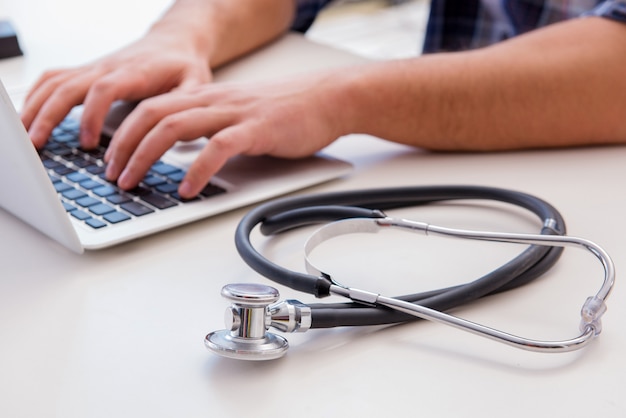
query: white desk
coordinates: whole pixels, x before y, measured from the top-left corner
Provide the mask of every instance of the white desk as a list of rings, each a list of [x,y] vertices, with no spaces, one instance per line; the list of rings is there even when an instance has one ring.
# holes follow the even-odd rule
[[[349,137],[336,142],[328,151],[353,162],[357,168],[352,176],[314,188],[313,192],[402,185],[475,184],[519,189],[546,198],[564,213],[571,234],[589,238],[604,246],[616,262],[618,277],[600,338],[582,351],[561,355],[524,352],[439,325],[422,322],[394,327],[322,330],[287,336],[292,346],[286,357],[273,363],[239,362],[216,357],[202,346],[207,332],[221,328],[225,303],[218,293],[223,284],[239,281],[264,281],[239,260],[231,237],[244,209],[111,249],[76,256],[0,210],[0,340],[0,417],[204,417],[293,415],[303,417],[348,416],[572,416],[626,417],[626,331],[626,298],[619,274],[625,264],[626,202],[623,180],[626,176],[626,147],[490,154],[429,154],[366,137]],[[67,15],[71,0],[54,2],[54,7],[34,15],[26,11],[53,2],[0,0],[0,13],[10,16],[20,32],[26,58],[0,62],[0,77],[16,88],[30,81],[46,66],[87,60],[141,32],[168,2],[151,0],[143,2],[78,2],[81,14]],[[471,279],[495,266],[519,249],[414,236],[379,236],[347,241],[356,251],[338,257],[330,244],[322,264],[339,278],[389,294],[400,294]],[[525,287],[454,311],[459,316],[534,338],[559,339],[577,335],[580,305],[600,287],[601,271],[595,259],[580,251],[569,248],[556,268],[546,276]],[[478,228],[536,230],[533,219],[468,206],[448,207],[402,210],[402,214],[435,223]],[[301,244],[310,229],[275,239],[263,247],[264,252],[285,266],[302,270]],[[103,39],[106,26],[118,28],[112,39]],[[282,287],[283,296],[311,301]],[[90,29],[77,37],[69,28]],[[68,52],[56,55],[63,41]],[[112,10],[123,10],[114,23]],[[52,35],[52,26],[66,30]],[[85,10],[97,10],[90,20]]]

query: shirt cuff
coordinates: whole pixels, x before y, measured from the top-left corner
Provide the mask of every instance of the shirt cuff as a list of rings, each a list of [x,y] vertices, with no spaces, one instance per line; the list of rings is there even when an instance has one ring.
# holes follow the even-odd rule
[[[584,16],[597,16],[606,18],[626,24],[626,1],[609,0],[601,3],[593,9],[583,15]]]
[[[296,4],[296,15],[291,27],[292,30],[305,33],[310,27],[319,13],[326,5],[333,0],[295,0]]]

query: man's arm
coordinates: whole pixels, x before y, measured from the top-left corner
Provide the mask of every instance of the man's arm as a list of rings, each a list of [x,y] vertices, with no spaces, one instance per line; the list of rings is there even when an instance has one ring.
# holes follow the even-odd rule
[[[351,111],[342,120],[344,132],[363,132],[391,140],[437,150],[496,150],[538,147],[568,146],[626,142],[626,76],[626,25],[599,17],[588,17],[553,25],[484,49],[467,52],[431,55],[409,60],[383,63],[340,76],[337,100],[343,98],[341,107]]]
[[[108,179],[116,179],[121,188],[134,188],[157,158],[178,140],[207,136],[212,137],[188,171],[179,189],[181,196],[194,197],[231,156],[240,154],[253,155],[267,154],[280,157],[295,158],[311,155],[342,135],[353,133],[367,133],[389,140],[435,150],[497,150],[618,143],[626,143],[626,123],[623,115],[626,108],[626,25],[598,17],[588,17],[553,25],[493,46],[468,52],[434,54],[412,59],[379,62],[340,70],[331,70],[260,85],[204,85],[188,91],[178,91],[142,102],[124,122],[112,140],[106,155]]]

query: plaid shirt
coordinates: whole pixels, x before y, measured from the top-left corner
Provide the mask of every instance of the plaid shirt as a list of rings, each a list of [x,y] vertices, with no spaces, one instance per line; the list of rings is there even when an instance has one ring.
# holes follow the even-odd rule
[[[423,53],[472,49],[492,44],[549,24],[579,16],[588,13],[599,4],[612,2],[596,0],[435,0],[431,0],[431,5],[424,46]],[[292,29],[305,32],[313,22],[318,12],[333,0],[296,0],[298,9]]]

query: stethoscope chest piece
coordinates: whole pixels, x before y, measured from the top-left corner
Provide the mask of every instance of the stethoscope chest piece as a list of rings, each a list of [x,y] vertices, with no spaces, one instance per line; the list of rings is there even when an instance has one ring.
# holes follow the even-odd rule
[[[267,321],[272,319],[268,315],[269,306],[278,300],[279,296],[278,291],[274,288],[266,285],[247,283],[238,283],[225,286],[222,290],[222,296],[234,302],[226,309],[225,321],[227,329],[213,332],[205,336],[205,344],[208,349],[222,356],[242,360],[272,360],[283,356],[289,347],[286,339],[275,334],[266,332],[269,325]]]

